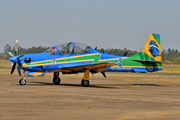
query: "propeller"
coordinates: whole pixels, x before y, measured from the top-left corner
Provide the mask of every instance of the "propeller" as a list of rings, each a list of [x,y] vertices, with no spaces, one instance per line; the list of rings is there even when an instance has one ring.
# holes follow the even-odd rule
[[[18,62],[14,62],[13,61],[13,65],[11,71],[11,73],[12,75],[16,67],[16,63],[18,63],[17,65],[17,68],[19,76],[21,76],[21,69],[19,64],[18,61],[20,60],[18,59],[24,55],[22,55],[16,58],[13,58],[18,60],[14,60]],[[10,59],[11,59],[11,58],[10,57]]]
[[[19,63],[17,62],[13,62],[13,65],[11,71],[11,73],[12,75],[16,67],[16,63],[18,63],[17,66],[17,68],[19,76],[21,76],[21,71]],[[18,40],[16,40],[15,45],[15,55],[16,57],[18,53]],[[15,56],[14,55],[14,54],[13,54],[10,52],[8,52],[11,57]],[[25,55],[21,55],[15,59],[17,59],[17,61],[19,61],[19,58]],[[10,59],[11,59],[11,58],[10,57]]]

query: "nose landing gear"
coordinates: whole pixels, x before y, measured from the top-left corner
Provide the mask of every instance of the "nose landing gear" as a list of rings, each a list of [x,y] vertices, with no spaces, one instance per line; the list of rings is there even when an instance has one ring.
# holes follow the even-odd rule
[[[22,85],[26,85],[26,76],[27,74],[25,70],[23,73],[23,78],[19,80],[19,84]]]

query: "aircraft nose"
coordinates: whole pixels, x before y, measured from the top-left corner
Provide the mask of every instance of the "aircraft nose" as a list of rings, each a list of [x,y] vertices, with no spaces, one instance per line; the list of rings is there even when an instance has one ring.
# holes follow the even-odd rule
[[[19,56],[14,56],[8,59],[11,60],[9,61],[16,63],[18,63],[18,59],[16,58]]]

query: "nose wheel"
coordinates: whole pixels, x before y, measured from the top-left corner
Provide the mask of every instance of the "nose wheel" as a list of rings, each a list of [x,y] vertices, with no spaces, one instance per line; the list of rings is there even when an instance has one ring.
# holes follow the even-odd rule
[[[19,80],[19,84],[22,85],[26,85],[26,76],[27,74],[25,70],[23,73],[23,78]]]
[[[22,79],[19,80],[19,84],[22,85],[26,85],[26,80],[22,78]]]

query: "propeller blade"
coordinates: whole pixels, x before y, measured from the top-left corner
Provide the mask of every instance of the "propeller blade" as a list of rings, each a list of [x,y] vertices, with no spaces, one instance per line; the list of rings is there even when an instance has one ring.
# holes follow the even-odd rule
[[[14,63],[11,71],[11,75],[14,71],[16,66],[16,63]]]
[[[12,57],[15,56],[10,52],[7,53]]]
[[[17,51],[15,51],[15,57],[17,55]]]
[[[21,65],[17,64],[17,68],[19,76],[21,76],[21,71],[20,66]]]

